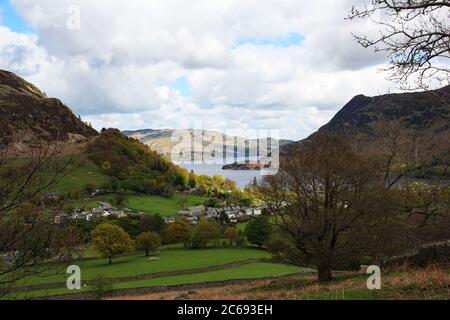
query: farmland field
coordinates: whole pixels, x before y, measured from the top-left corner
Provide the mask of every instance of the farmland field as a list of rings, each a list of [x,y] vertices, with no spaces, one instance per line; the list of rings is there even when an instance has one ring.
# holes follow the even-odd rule
[[[226,269],[213,271],[195,273],[195,274],[165,277],[160,277],[152,279],[115,283],[112,289],[121,289],[140,288],[156,286],[171,286],[185,284],[193,284],[218,281],[252,279],[256,279],[283,276],[302,272],[302,268],[297,266],[273,263],[264,263],[252,263]],[[58,295],[71,293],[75,293],[64,288],[39,290],[29,292],[25,294],[19,294],[17,295],[29,298],[35,297]],[[95,290],[90,286],[84,286],[79,292],[87,292]]]
[[[186,200],[186,207],[191,207],[201,205],[206,201],[206,197],[190,195],[185,195],[176,193],[172,198],[165,198],[160,196],[140,195],[132,195],[128,196],[126,201],[125,206],[130,209],[147,213],[157,213],[163,216],[174,216],[182,209],[177,203],[179,200],[184,199]]]
[[[107,259],[100,259],[80,261],[79,265],[82,271],[84,280],[92,280],[99,276],[112,277],[122,277],[161,272],[175,271],[180,270],[206,267],[215,265],[219,265],[243,260],[257,258],[270,258],[270,254],[266,251],[254,249],[239,248],[232,248],[228,249],[215,249],[193,250],[184,249],[174,250],[162,250],[156,257],[160,259],[152,262],[142,254],[115,258],[112,265],[107,265]],[[60,282],[66,281],[67,276],[64,270],[51,270],[52,275],[35,277],[27,280],[27,284],[36,284]]]
[[[112,265],[108,265],[106,259],[85,260],[78,264],[81,269],[83,281],[94,280],[101,276],[108,278],[118,278],[141,275],[149,275],[162,272],[175,272],[175,274],[167,275],[159,274],[152,278],[136,280],[124,279],[120,282],[120,279],[112,280],[114,289],[136,288],[154,286],[165,286],[229,280],[252,279],[286,275],[302,272],[301,268],[296,266],[264,262],[244,261],[250,259],[270,258],[270,253],[266,251],[246,248],[229,248],[227,249],[211,249],[195,250],[183,249],[163,250],[155,256],[158,260],[151,261],[142,254],[115,258]],[[64,288],[67,277],[65,270],[52,269],[53,275],[34,277],[21,284],[24,285],[59,284],[51,289],[36,289],[28,293],[20,292],[15,294],[22,297],[35,297],[68,293],[75,293]],[[199,269],[216,266],[224,269],[217,270],[198,270],[194,273],[176,275],[183,270]],[[95,289],[89,284],[82,288],[81,292],[91,291]],[[222,265],[241,261],[242,265],[232,266],[222,266]]]

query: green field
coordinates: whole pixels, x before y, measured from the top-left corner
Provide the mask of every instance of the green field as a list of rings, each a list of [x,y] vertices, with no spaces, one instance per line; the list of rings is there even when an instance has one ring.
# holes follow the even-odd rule
[[[81,269],[82,281],[94,280],[100,277],[117,278],[163,272],[178,271],[193,269],[198,269],[230,263],[255,258],[270,258],[270,253],[266,251],[246,248],[226,248],[222,249],[209,249],[197,250],[183,249],[161,250],[156,256],[159,260],[151,261],[142,254],[115,258],[112,265],[108,265],[106,259],[85,260],[78,263]],[[249,279],[279,276],[301,272],[301,268],[296,266],[262,262],[253,262],[243,265],[219,270],[198,272],[193,274],[166,276],[149,279],[130,281],[119,281],[113,284],[114,289],[134,288],[154,286],[166,286],[228,280]],[[22,286],[53,283],[61,283],[61,288],[19,293],[15,294],[16,298],[26,298],[51,295],[56,295],[75,292],[64,288],[67,277],[65,270],[61,269],[49,270],[54,274],[30,278],[23,282]],[[81,291],[90,291],[95,290],[87,284]]]
[[[156,286],[170,286],[184,284],[191,284],[208,282],[232,280],[253,279],[282,276],[292,274],[298,273],[303,270],[299,267],[285,264],[267,263],[252,263],[236,267],[220,270],[177,276],[163,277],[145,280],[134,281],[117,283],[113,285],[113,289],[119,289],[138,288]],[[62,288],[60,289],[54,289],[33,291],[26,294],[18,294],[18,296],[30,298],[33,297],[57,295],[71,293],[75,292]],[[85,286],[82,290],[76,292],[88,292],[94,289],[89,286]]]
[[[254,258],[270,258],[270,253],[262,250],[242,248],[227,248],[223,249],[216,249],[194,250],[185,249],[173,250],[163,250],[156,256],[161,260],[151,261],[142,254],[115,258],[112,265],[108,265],[106,259],[85,260],[78,264],[82,271],[82,278],[85,280],[91,280],[100,276],[111,277],[122,277],[160,272],[175,271],[187,269],[201,268],[215,265],[219,265]],[[39,284],[48,283],[65,282],[67,277],[64,270],[54,270],[48,270],[47,275],[27,279],[26,284]]]
[[[177,193],[171,198],[165,198],[160,196],[140,195],[132,195],[128,196],[125,203],[125,207],[137,211],[141,211],[147,213],[157,213],[163,216],[175,216],[182,208],[176,203],[181,199],[186,199],[186,207],[191,207],[201,205],[206,201],[206,197],[190,195],[185,195]]]

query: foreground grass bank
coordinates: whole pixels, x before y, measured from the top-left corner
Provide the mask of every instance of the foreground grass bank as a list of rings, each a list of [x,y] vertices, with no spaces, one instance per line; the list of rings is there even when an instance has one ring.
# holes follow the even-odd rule
[[[201,300],[205,299],[212,300],[265,300],[269,299],[294,300],[425,300],[450,300],[450,267],[442,267],[433,266],[423,269],[412,269],[407,267],[383,272],[381,290],[368,290],[366,284],[368,275],[359,273],[344,273],[336,275],[334,280],[328,284],[317,284],[316,275],[309,274],[288,276],[284,278],[267,280],[257,280],[244,284],[198,289],[187,292],[174,292],[156,293],[137,296],[124,296],[116,299],[158,300],[165,299],[173,299],[178,295],[182,295],[184,299]]]

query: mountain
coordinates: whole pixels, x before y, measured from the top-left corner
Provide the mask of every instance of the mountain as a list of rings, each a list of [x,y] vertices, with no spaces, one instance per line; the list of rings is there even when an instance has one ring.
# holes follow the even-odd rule
[[[341,131],[352,128],[357,129],[369,133],[372,131],[374,123],[382,120],[391,121],[395,120],[401,122],[403,127],[418,130],[425,130],[435,134],[440,134],[450,129],[450,85],[437,90],[411,93],[390,94],[374,97],[368,97],[361,95],[355,97],[340,110],[330,122],[320,129],[330,131]]]
[[[8,71],[0,70],[0,129],[2,138],[7,138],[17,152],[26,152],[30,147],[42,141],[57,141],[71,143],[80,143],[88,141],[98,135],[97,131],[86,124],[74,115],[70,109],[59,100],[54,98],[49,98],[35,86],[14,74]]]
[[[124,134],[140,141],[149,146],[153,150],[163,155],[169,156],[176,145],[179,143],[177,139],[171,139],[178,134],[185,133],[193,134],[194,130],[180,130],[166,129],[162,130],[144,129],[145,130],[129,131],[124,131]],[[235,138],[237,138],[238,144],[243,147],[238,148],[238,153],[244,155],[245,149],[245,138],[226,135],[217,131],[203,130],[203,142],[201,138],[201,131],[195,131],[200,137],[194,141],[194,153],[200,158],[203,150],[207,147],[212,150],[223,150],[223,142],[225,137],[225,144],[227,152],[227,157],[233,158],[234,152],[234,144]],[[256,154],[258,143],[258,139],[250,139],[248,142],[248,148],[251,154]],[[294,142],[287,140],[274,141],[282,147]]]
[[[395,124],[408,135],[416,135],[420,138],[422,154],[439,157],[444,153],[448,153],[450,149],[449,143],[450,139],[450,85],[436,90],[409,93],[389,94],[372,97],[361,95],[356,96],[352,99],[333,117],[331,121],[322,127],[318,131],[345,133],[362,138],[369,143],[376,143],[377,138],[375,133],[378,127],[388,124]],[[286,155],[311,137],[282,149],[284,154]]]

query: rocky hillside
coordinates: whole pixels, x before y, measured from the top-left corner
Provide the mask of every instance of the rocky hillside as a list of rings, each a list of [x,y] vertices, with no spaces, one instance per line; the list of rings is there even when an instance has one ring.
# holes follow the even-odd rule
[[[43,141],[59,141],[71,143],[79,143],[87,141],[99,134],[96,131],[87,125],[74,115],[70,109],[59,100],[54,98],[48,98],[45,94],[32,84],[12,73],[4,70],[0,70],[0,129],[2,134],[2,138],[12,142],[15,150],[22,152],[26,152],[29,147],[37,144]]]
[[[437,90],[411,93],[390,94],[373,97],[361,95],[356,96],[339,111],[330,122],[323,126],[319,131],[338,132],[365,137],[367,142],[374,142],[377,130],[384,125],[396,123],[407,135],[417,135],[421,144],[419,148],[422,153],[426,153],[430,156],[439,156],[450,151],[450,85]],[[301,141],[284,150],[285,155],[303,142]]]
[[[373,130],[373,124],[379,121],[400,121],[405,128],[417,130],[425,130],[438,135],[450,129],[450,85],[433,91],[384,95],[375,97],[369,97],[361,95],[355,97],[340,110],[330,122],[319,130],[340,131],[350,129],[357,129],[369,133]]]

